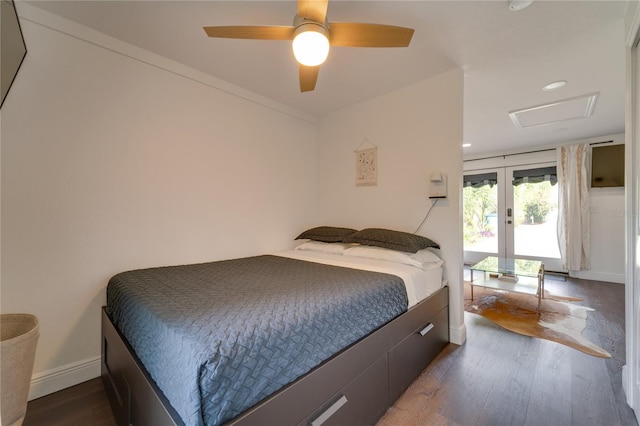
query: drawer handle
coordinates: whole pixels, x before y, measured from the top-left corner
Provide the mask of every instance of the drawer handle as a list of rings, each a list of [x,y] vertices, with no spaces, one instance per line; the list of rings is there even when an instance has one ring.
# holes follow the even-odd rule
[[[431,323],[428,324],[428,325],[418,332],[422,336],[424,336],[434,328],[434,325]]]
[[[325,422],[334,414],[344,405],[348,402],[347,397],[343,395],[314,420],[309,424],[312,426],[320,426]]]

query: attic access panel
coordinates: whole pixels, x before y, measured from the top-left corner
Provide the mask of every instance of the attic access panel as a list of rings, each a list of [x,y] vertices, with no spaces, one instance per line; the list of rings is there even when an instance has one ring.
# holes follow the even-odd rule
[[[599,93],[594,93],[573,98],[561,100],[551,103],[509,112],[509,116],[516,127],[521,128],[551,124],[559,122],[582,118],[586,118],[592,116]]]

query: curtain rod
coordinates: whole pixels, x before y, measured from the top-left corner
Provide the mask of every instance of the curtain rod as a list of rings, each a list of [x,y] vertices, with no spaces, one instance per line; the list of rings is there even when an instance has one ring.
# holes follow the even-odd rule
[[[463,162],[483,160],[486,159],[501,158],[505,159],[508,156],[512,156],[528,154],[535,153],[553,151],[557,148],[550,148],[548,149],[543,149],[517,153],[498,155],[480,158],[471,159],[467,160],[463,160]],[[590,145],[597,145],[601,144],[612,143],[614,140],[590,143]]]

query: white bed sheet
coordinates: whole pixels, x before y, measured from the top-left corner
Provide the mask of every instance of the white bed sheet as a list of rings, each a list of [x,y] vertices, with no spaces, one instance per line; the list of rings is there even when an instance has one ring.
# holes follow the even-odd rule
[[[444,285],[442,277],[443,269],[435,263],[432,268],[427,269],[423,269],[408,265],[397,263],[366,258],[352,257],[327,253],[296,250],[289,250],[272,254],[276,255],[296,259],[331,265],[391,274],[398,276],[403,280],[406,288],[408,299],[408,308],[410,308],[439,289]]]

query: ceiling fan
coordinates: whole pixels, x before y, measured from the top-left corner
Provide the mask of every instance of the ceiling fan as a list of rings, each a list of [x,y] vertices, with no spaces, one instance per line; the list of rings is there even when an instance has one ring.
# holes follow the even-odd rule
[[[320,66],[327,57],[330,46],[361,47],[407,47],[411,41],[414,31],[413,29],[389,25],[361,23],[329,23],[326,18],[328,5],[328,0],[298,0],[297,12],[292,26],[215,26],[203,27],[209,37],[245,39],[276,40],[293,40],[292,45],[295,57],[299,64],[300,92],[314,91]]]

